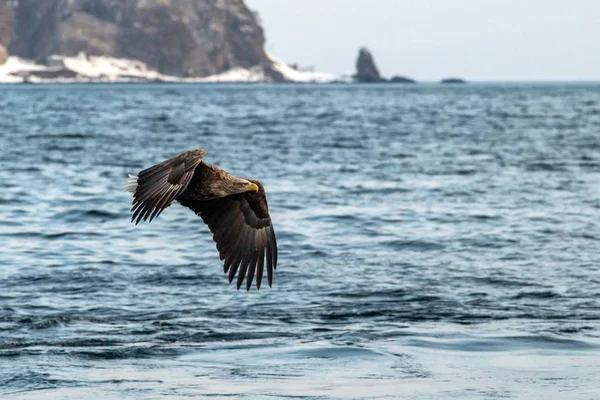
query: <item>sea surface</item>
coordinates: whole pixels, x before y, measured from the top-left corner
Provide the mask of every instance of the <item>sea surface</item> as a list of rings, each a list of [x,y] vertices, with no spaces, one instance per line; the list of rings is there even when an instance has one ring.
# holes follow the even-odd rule
[[[346,85],[245,85],[94,84],[0,86],[0,399],[133,399],[196,398],[227,399],[600,399],[600,84]],[[152,223],[130,224],[131,197],[124,190],[126,176],[183,151],[197,148],[207,149],[206,160],[241,176],[260,179],[265,185],[279,245],[279,261],[273,287],[239,291],[228,282],[207,227],[189,210],[174,204]]]

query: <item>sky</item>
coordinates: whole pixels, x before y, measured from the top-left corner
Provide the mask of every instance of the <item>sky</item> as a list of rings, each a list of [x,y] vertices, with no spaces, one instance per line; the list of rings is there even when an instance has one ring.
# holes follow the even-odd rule
[[[334,73],[353,73],[359,47],[366,45],[371,51],[383,76],[402,75],[425,81],[435,81],[445,77],[459,77],[475,81],[600,80],[600,0],[391,0],[245,0],[249,7],[258,12],[267,39],[266,50],[289,63],[298,63],[301,67],[312,66],[318,71]]]

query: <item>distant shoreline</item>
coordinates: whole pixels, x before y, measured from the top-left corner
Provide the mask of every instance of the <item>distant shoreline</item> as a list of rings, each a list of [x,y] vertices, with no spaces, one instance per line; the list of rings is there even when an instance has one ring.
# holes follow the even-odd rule
[[[326,86],[337,85],[363,87],[381,87],[385,86],[410,88],[419,87],[433,87],[458,88],[474,86],[515,85],[580,85],[595,84],[600,85],[600,80],[591,81],[581,80],[515,81],[469,81],[468,83],[455,85],[441,83],[438,81],[421,81],[409,84],[389,82],[375,83],[347,82],[342,81],[320,82],[264,82],[230,81],[209,82],[197,81],[153,81],[149,80],[143,81],[120,80],[100,81],[88,81],[84,80],[62,81],[43,80],[35,82],[0,82],[0,86],[33,86],[56,85],[223,85],[274,86]]]
[[[475,85],[517,85],[528,84],[532,85],[557,84],[594,84],[600,81],[578,80],[536,80],[532,81],[490,80],[481,81],[471,80],[466,81],[459,78],[446,78],[434,81],[407,80],[368,82],[359,82],[349,75],[337,75],[318,72],[305,72],[295,70],[276,57],[269,55],[277,70],[286,77],[286,81],[271,81],[260,68],[243,69],[243,68],[232,69],[220,74],[199,78],[185,78],[160,74],[138,61],[112,57],[79,55],[75,57],[55,57],[55,65],[38,64],[33,61],[10,56],[0,68],[0,84],[42,85],[47,84],[205,84],[299,85],[313,84],[373,86],[424,87],[438,86],[451,87],[469,87]]]

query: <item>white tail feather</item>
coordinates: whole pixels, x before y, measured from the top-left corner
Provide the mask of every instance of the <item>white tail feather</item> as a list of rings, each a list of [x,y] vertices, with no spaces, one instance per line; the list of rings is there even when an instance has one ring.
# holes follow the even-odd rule
[[[136,189],[138,185],[137,180],[138,182],[138,176],[136,175],[128,175],[128,178],[126,182],[125,190],[131,193],[135,193]]]

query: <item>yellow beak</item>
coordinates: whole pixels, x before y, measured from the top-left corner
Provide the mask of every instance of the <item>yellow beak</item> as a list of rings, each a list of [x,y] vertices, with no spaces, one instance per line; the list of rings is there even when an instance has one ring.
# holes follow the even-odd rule
[[[259,186],[254,183],[250,183],[249,188],[250,191],[257,192],[259,191]]]

